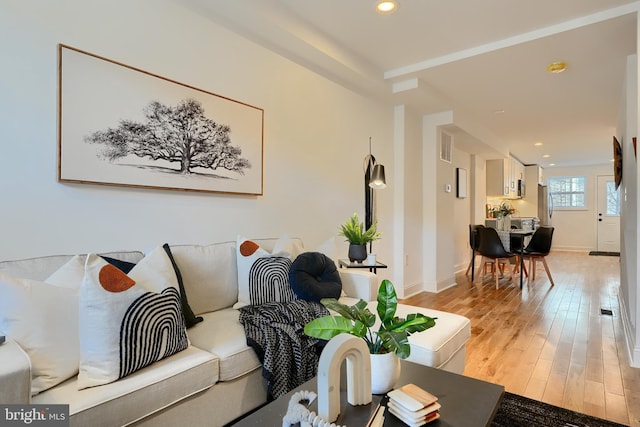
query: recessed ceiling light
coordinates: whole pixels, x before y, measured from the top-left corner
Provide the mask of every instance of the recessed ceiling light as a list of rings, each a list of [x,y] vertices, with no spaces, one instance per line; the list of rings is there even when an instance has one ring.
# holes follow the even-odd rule
[[[376,3],[376,4],[375,8],[378,13],[383,14],[390,14],[396,11],[398,7],[398,5],[396,1],[392,0],[381,0]]]
[[[544,158],[548,158],[552,156],[548,154],[544,154],[543,157]]]
[[[554,62],[549,64],[546,69],[549,73],[553,73],[555,74],[560,73],[566,70],[567,66],[565,62],[561,61],[557,61],[559,62]]]
[[[543,144],[543,142],[536,142],[535,141],[534,146],[542,146]]]
[[[498,110],[494,110],[493,113],[497,115],[498,114],[504,114],[505,112],[505,110],[503,109],[496,109]]]
[[[556,165],[555,163],[550,163],[549,166],[552,167]]]

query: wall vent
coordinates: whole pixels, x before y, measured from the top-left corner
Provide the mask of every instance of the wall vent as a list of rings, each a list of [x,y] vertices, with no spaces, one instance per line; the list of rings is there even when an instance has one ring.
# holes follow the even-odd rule
[[[449,134],[441,130],[440,135],[440,160],[450,163],[452,162],[453,137]]]

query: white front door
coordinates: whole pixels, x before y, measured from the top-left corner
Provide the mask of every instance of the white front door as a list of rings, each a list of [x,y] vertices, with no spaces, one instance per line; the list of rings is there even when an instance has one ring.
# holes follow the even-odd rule
[[[597,201],[598,205],[597,216],[597,250],[605,252],[620,252],[620,191],[615,189],[615,182],[613,176],[598,176],[598,182]]]

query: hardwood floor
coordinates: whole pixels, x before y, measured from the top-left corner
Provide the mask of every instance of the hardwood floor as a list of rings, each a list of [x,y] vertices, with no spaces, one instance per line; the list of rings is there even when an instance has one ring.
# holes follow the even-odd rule
[[[528,287],[526,280],[522,291],[518,290],[517,279],[511,283],[507,277],[500,279],[500,288],[496,290],[490,274],[472,284],[462,271],[456,277],[457,285],[438,294],[424,293],[405,299],[403,303],[461,314],[471,319],[472,335],[467,344],[467,359],[464,375],[504,385],[507,391],[580,412],[636,427],[640,427],[640,369],[629,367],[617,297],[620,278],[619,257],[590,256],[585,253],[553,252],[546,258],[555,283],[552,288],[540,262],[536,274],[536,279]],[[613,310],[613,316],[601,315],[600,308]]]

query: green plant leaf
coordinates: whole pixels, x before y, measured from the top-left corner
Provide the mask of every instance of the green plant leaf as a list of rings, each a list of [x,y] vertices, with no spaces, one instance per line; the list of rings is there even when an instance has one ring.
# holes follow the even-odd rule
[[[349,243],[359,245],[364,245],[371,241],[377,240],[380,238],[380,234],[377,230],[377,221],[374,221],[370,227],[366,231],[364,224],[359,221],[358,214],[354,213],[347,221],[339,227],[339,235],[344,236]]]
[[[328,309],[333,311],[351,320],[357,320],[351,307],[341,303],[337,300],[333,298],[323,298],[320,302]]]
[[[432,327],[435,326],[435,319],[419,313],[415,314],[408,314],[407,319],[396,317],[389,322],[384,326],[385,330],[391,332],[404,332],[409,335],[415,332],[423,331]]]
[[[410,346],[408,340],[410,334],[428,329],[434,326],[436,318],[431,318],[419,313],[407,315],[406,319],[394,316],[398,305],[397,296],[392,283],[388,280],[383,280],[379,288],[377,300],[377,313],[381,320],[381,324],[377,332],[371,330],[377,317],[368,308],[367,302],[361,299],[356,304],[349,306],[341,303],[335,299],[322,299],[321,303],[331,310],[339,314],[338,316],[325,316],[307,323],[304,330],[307,335],[318,338],[328,340],[341,333],[347,333],[363,339],[366,343],[371,353],[394,352],[399,357],[404,359],[410,355]]]
[[[389,280],[385,279],[382,282],[379,288],[377,299],[377,312],[382,324],[386,326],[394,318],[397,307],[397,296],[393,284]]]
[[[365,327],[371,327],[375,322],[375,315],[370,312],[367,307],[367,303],[362,299],[352,306],[348,306],[339,302],[338,300],[331,298],[326,298],[319,301],[327,308],[345,317],[345,318],[363,323]]]
[[[432,318],[419,313],[413,314],[408,314],[406,321],[403,322],[401,327],[404,328],[405,332],[409,335],[413,333],[423,331],[432,327],[435,326],[435,320],[438,318]]]
[[[328,340],[341,333],[352,333],[354,329],[353,323],[348,319],[341,316],[324,316],[313,320],[305,325],[304,329],[304,333],[309,336],[316,338]]]
[[[394,332],[386,331],[379,334],[379,338],[380,338],[382,342],[382,346],[389,352],[395,352],[397,356],[403,359],[407,358],[410,354],[410,347],[406,333],[402,332]]]

